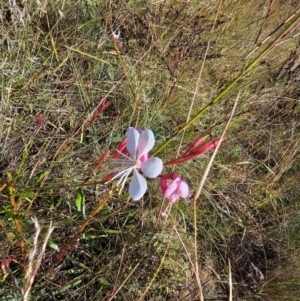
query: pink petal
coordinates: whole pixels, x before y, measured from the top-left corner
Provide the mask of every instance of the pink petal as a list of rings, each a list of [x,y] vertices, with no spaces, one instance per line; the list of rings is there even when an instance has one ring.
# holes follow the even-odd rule
[[[165,194],[165,192],[168,186],[168,179],[166,177],[162,176],[160,179],[160,184],[162,191],[163,194]]]
[[[191,196],[190,191],[190,189],[186,181],[182,180],[181,181],[179,185],[178,191],[179,195],[183,198],[187,198]]]
[[[150,130],[144,130],[140,135],[138,142],[138,146],[137,157],[139,160],[143,155],[148,154],[148,153],[153,147],[155,143],[155,140],[153,132]]]
[[[171,197],[171,203],[174,203],[178,201],[179,197],[179,195],[175,194],[174,193]]]
[[[143,154],[145,155],[142,155],[139,159],[141,163],[143,163],[148,160],[148,154]]]
[[[169,198],[173,196],[174,195],[178,195],[176,191],[177,191],[178,185],[180,180],[179,178],[173,181],[173,182],[169,184],[166,190],[164,196],[166,197],[164,198]]]
[[[135,128],[131,127],[128,130],[126,143],[126,147],[132,158],[135,159],[136,157],[139,141],[140,135],[138,131]]]
[[[167,189],[170,184],[170,180],[172,180],[172,183],[176,178],[180,178],[180,175],[177,174],[173,172],[171,173],[165,174],[161,176],[160,177],[160,185],[163,193],[165,196],[165,193]]]

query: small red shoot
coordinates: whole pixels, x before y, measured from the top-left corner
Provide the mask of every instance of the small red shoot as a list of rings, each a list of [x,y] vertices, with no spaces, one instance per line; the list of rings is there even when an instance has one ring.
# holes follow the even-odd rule
[[[112,158],[116,158],[120,157],[120,152],[126,154],[126,155],[128,154],[127,149],[126,151],[125,149],[126,147],[127,138],[124,138],[120,143],[117,150],[112,156]],[[125,151],[124,153],[124,149],[125,150]]]
[[[111,103],[105,99],[103,100],[102,100],[98,106],[94,111],[93,115],[90,122],[89,123],[87,127],[91,126],[96,120],[97,119],[99,114],[103,112],[103,111],[107,109],[107,108]]]
[[[44,116],[40,113],[37,118],[36,123],[35,130],[38,131],[41,125],[43,117]]]

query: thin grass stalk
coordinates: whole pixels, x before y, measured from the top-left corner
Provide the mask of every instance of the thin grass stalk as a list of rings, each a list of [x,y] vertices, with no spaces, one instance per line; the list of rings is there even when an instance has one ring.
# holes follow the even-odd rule
[[[289,34],[300,18],[300,7],[283,23],[287,23],[291,18],[293,18],[288,27],[275,38],[257,57],[250,62],[238,76],[234,79],[222,90],[218,94],[213,100],[197,112],[194,117],[187,122],[179,129],[172,135],[160,146],[153,152],[150,154],[153,156],[157,154],[163,150],[176,136],[184,131],[200,117],[205,112],[213,105],[219,102],[222,98],[225,95],[232,89],[234,85],[238,82],[254,67],[282,40],[282,38]]]
[[[198,283],[202,283],[200,282],[199,273],[198,253],[197,242],[197,212],[198,210],[197,201],[204,185],[204,184],[209,172],[215,157],[221,144],[227,130],[230,124],[236,108],[239,98],[239,92],[238,95],[235,101],[231,114],[227,123],[220,139],[210,159],[209,163],[208,163],[202,178],[198,186],[193,200],[194,208],[193,219],[194,217],[194,241],[195,265],[194,263],[195,269],[195,276],[197,280]]]
[[[174,225],[172,229],[172,230],[169,241],[160,263],[153,276],[146,288],[142,295],[140,297],[137,301],[142,301],[145,297],[147,293],[151,287],[155,279],[157,278],[158,274],[162,267],[165,260],[165,259],[170,247],[171,241],[175,227],[177,225]]]
[[[233,294],[233,286],[232,279],[231,264],[230,259],[228,259],[228,270],[229,286],[229,292],[228,301],[232,301],[233,299],[232,300]]]
[[[35,226],[36,231],[35,234],[33,242],[33,246],[31,252],[29,253],[28,260],[28,264],[25,276],[25,281],[22,290],[21,289],[22,295],[22,301],[26,301],[29,300],[29,295],[35,278],[42,261],[46,248],[48,241],[53,230],[52,224],[51,222],[44,240],[43,245],[40,251],[37,259],[34,265],[34,259],[38,249],[38,238],[40,234],[41,230],[40,226],[37,219],[34,217],[32,220]]]
[[[112,295],[108,300],[108,301],[112,301],[115,297],[125,284],[130,278],[140,264],[140,262],[136,264],[136,265],[125,279],[118,288]]]
[[[201,79],[204,66],[208,52],[210,45],[211,40],[209,40],[204,56],[203,62],[200,69],[198,78],[192,101],[188,115],[186,124],[190,123],[190,118],[195,100],[199,90],[200,83],[200,79]],[[199,276],[199,270],[198,265],[192,265],[196,280],[197,284],[198,292],[198,296],[200,301],[204,301],[201,280]],[[220,9],[222,2],[222,0],[220,0],[218,6],[216,14],[213,25],[211,30],[211,34],[214,32]],[[184,138],[185,132],[187,128],[186,126],[182,131],[182,137],[179,145],[178,152],[176,157],[178,156],[180,147]]]
[[[54,55],[55,55],[56,61],[57,62],[59,62],[58,54],[54,39],[52,33],[53,29],[56,27],[59,22],[59,19],[56,23],[53,27],[54,28],[51,28],[49,20],[48,14],[46,14],[46,18],[49,32],[50,39]]]
[[[264,44],[270,39],[273,34],[277,32],[277,30],[279,30],[292,18],[299,12],[299,9],[297,9],[292,15],[278,26],[262,41],[255,46],[254,49],[249,52],[245,57],[245,59],[246,59],[260,47]]]
[[[182,246],[185,251],[185,253],[192,267],[193,272],[196,276],[196,269],[194,264],[192,260],[190,252],[188,251],[178,231],[177,230],[176,225],[175,227],[175,231],[179,239],[181,244],[182,244]],[[201,291],[200,299],[201,301],[201,297],[203,301],[203,299],[202,286],[201,282],[196,284],[198,285],[198,289],[199,290]],[[200,289],[199,287],[200,284]]]

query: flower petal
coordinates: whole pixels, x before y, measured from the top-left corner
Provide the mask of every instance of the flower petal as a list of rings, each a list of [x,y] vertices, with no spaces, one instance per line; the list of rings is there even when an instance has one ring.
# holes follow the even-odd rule
[[[187,182],[183,180],[181,180],[178,188],[179,195],[183,198],[187,198],[191,196],[190,191],[190,189]]]
[[[172,183],[171,182],[168,186],[164,194],[164,197],[167,198],[173,197],[174,195],[178,196],[178,194],[176,190],[177,190],[179,183],[177,182],[181,180],[179,179],[174,180]]]
[[[163,163],[161,159],[157,157],[151,157],[145,162],[141,164],[141,169],[146,176],[150,178],[156,178],[162,171],[163,167]]]
[[[168,178],[164,175],[160,177],[160,186],[163,194],[165,194],[166,191],[168,187]]]
[[[140,159],[143,155],[148,154],[148,153],[153,147],[155,143],[155,138],[153,132],[150,130],[144,130],[140,135],[138,143],[138,149],[137,158]]]
[[[135,168],[134,171],[132,179],[129,185],[129,193],[131,197],[134,201],[136,201],[142,198],[145,193],[147,189],[147,183],[144,177],[137,172]]]
[[[133,159],[135,159],[137,152],[139,141],[140,134],[139,133],[135,128],[131,127],[129,127],[127,135],[126,146],[127,149]]]
[[[172,196],[171,194],[170,201],[172,204],[173,204],[177,202],[179,198],[179,195],[175,194],[173,194]]]
[[[177,178],[181,178],[180,175],[177,174],[173,172],[166,174],[160,176],[160,184],[163,194],[165,194],[165,192],[169,185],[171,180],[173,181],[174,180]]]

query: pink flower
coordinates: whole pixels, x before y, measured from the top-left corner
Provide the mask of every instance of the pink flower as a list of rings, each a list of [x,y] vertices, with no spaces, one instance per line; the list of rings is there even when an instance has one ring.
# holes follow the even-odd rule
[[[140,169],[144,174],[146,176],[150,178],[156,178],[161,172],[163,168],[163,163],[161,159],[157,157],[148,158],[148,154],[155,144],[155,140],[153,132],[150,130],[138,130],[132,127],[131,126],[128,130],[126,142],[126,148],[130,156],[129,156],[118,150],[118,153],[124,158],[115,160],[123,165],[123,169],[118,168],[119,173],[114,176],[112,180],[119,178],[118,184],[122,190],[129,175],[133,172],[133,176],[129,185],[129,193],[133,200],[139,200],[145,193],[147,189],[147,181],[139,172]],[[113,174],[115,171],[112,171]]]
[[[170,200],[172,204],[178,201],[179,197],[186,198],[190,197],[191,196],[190,191],[190,189],[186,181],[182,179],[182,177],[178,174],[174,173],[171,173],[163,175],[160,178],[160,182],[161,188],[165,198]]]

